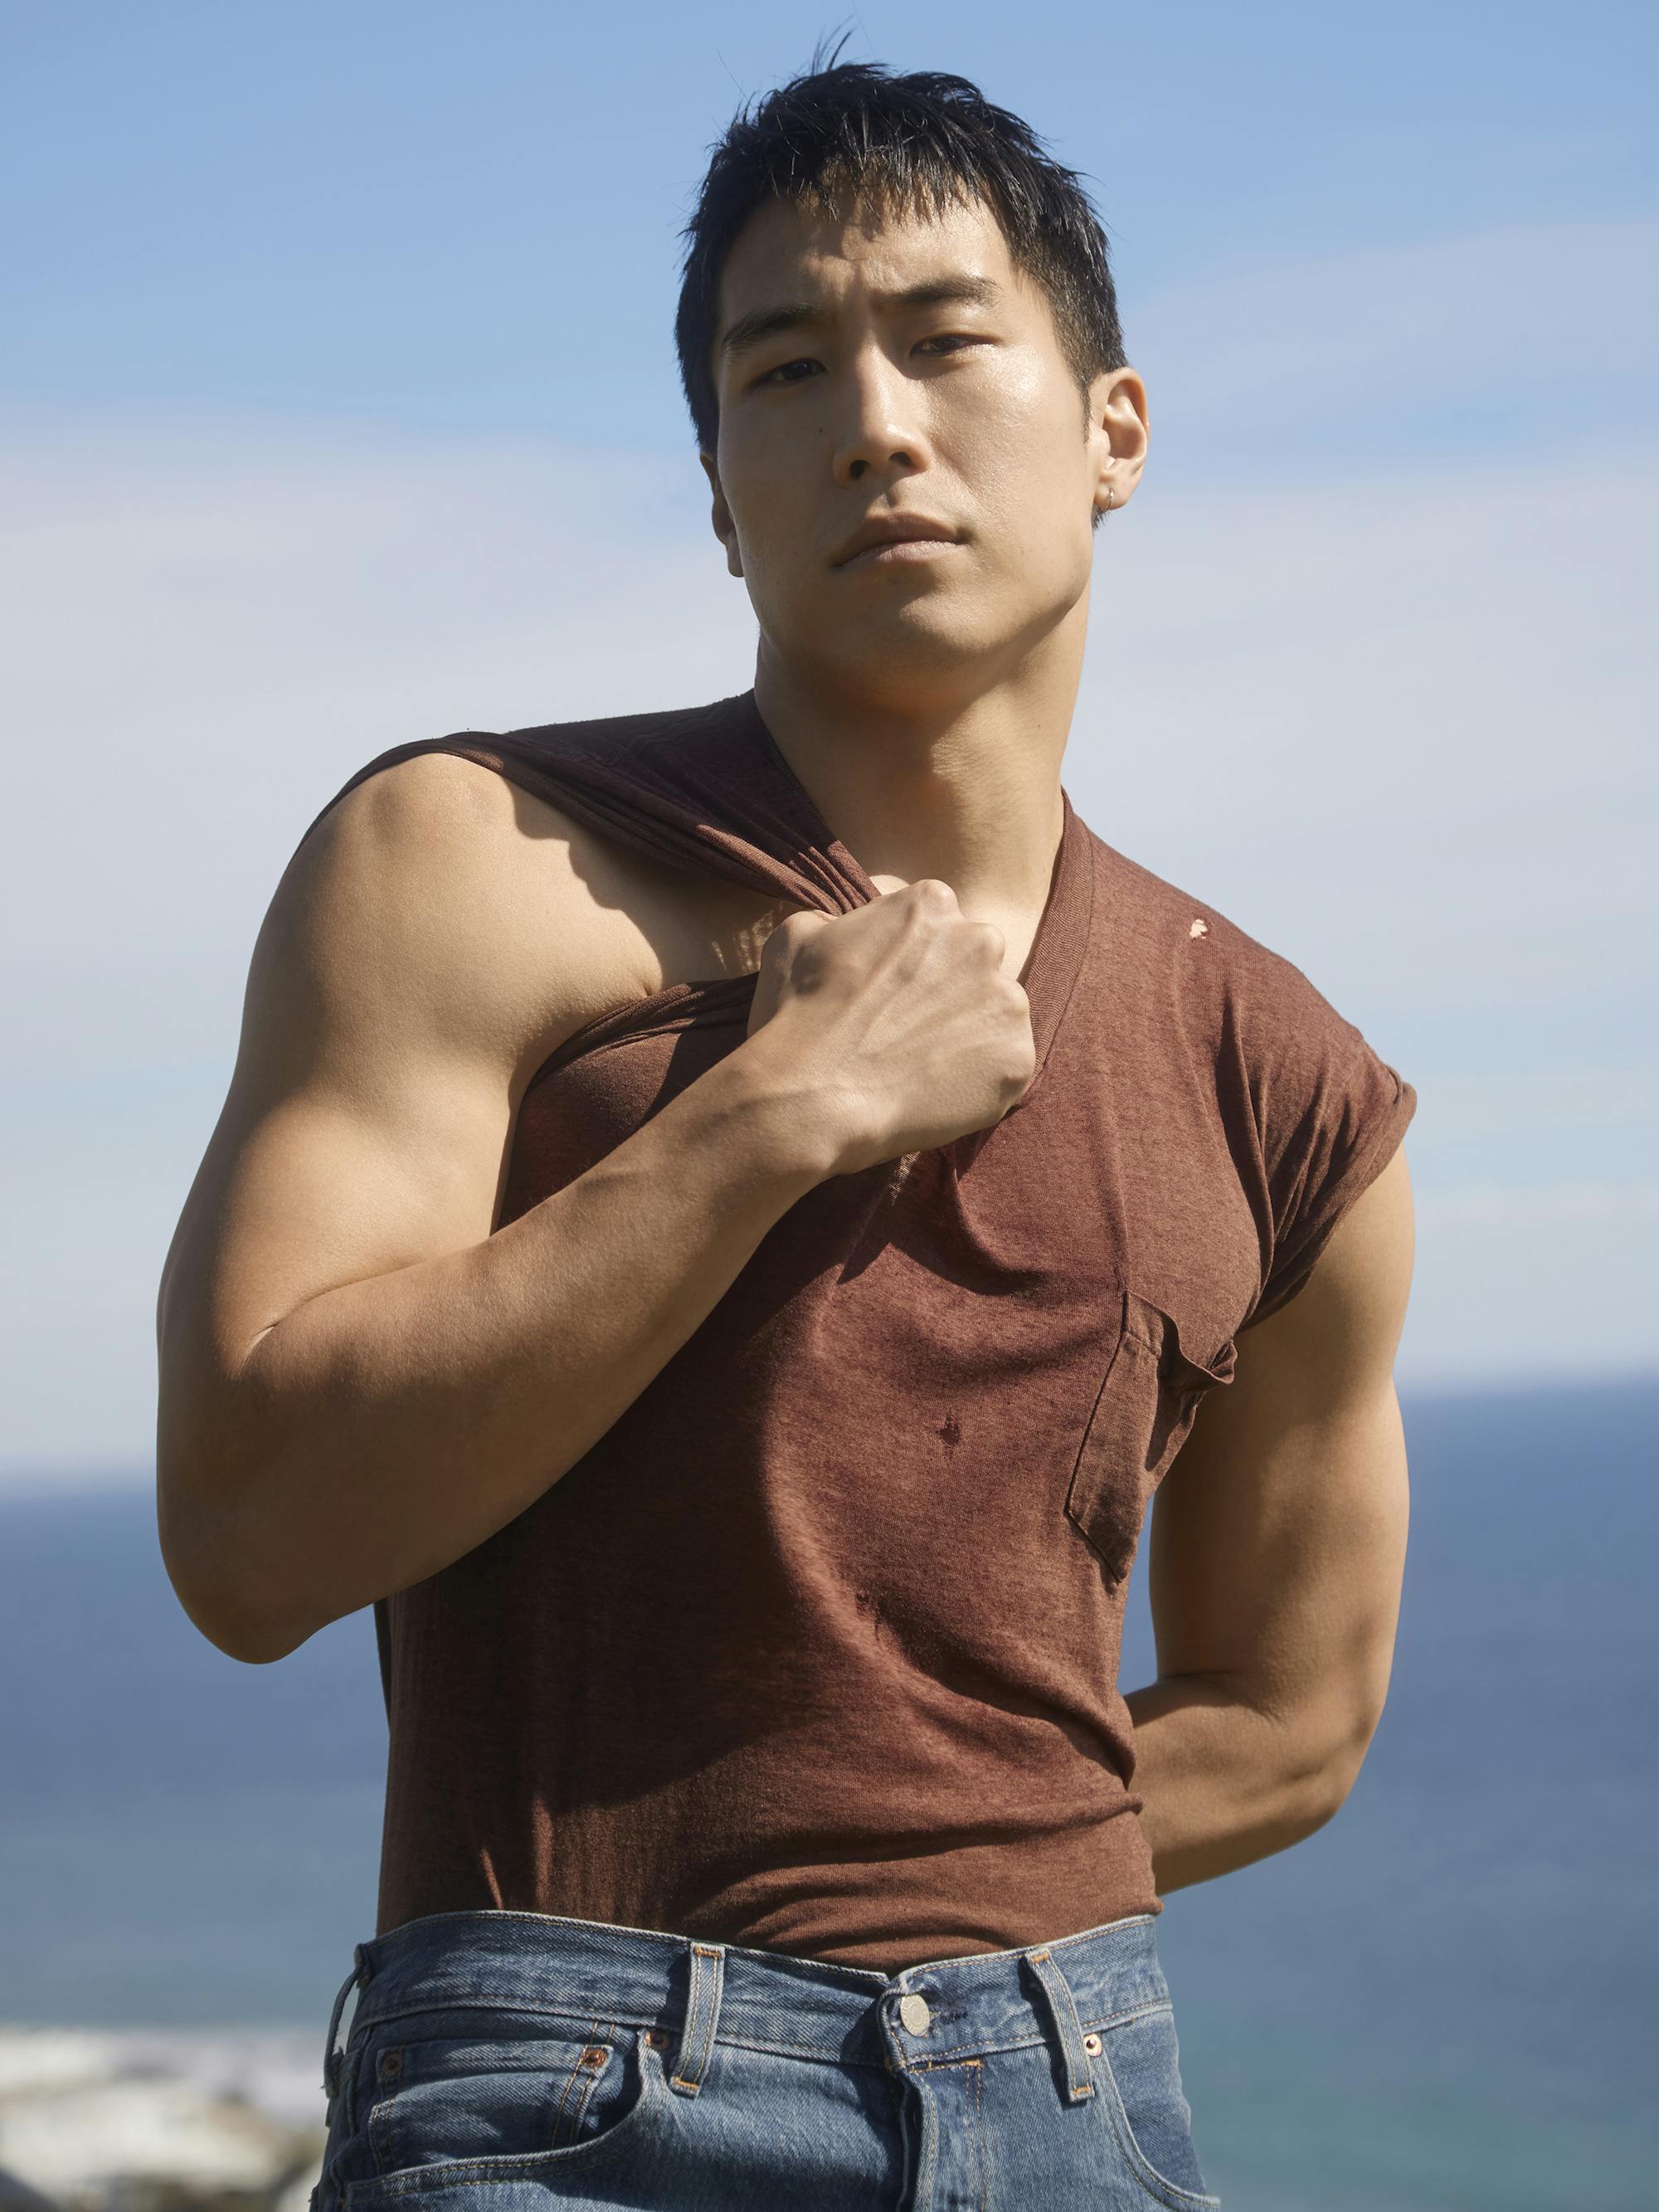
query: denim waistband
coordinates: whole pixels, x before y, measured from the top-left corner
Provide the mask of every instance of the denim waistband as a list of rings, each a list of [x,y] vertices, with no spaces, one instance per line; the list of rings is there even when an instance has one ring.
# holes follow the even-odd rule
[[[477,2009],[568,2016],[587,2035],[596,2020],[674,2034],[680,2049],[674,2087],[694,2095],[715,2039],[784,2054],[907,2070],[941,2060],[1048,2040],[1065,2055],[1074,2094],[1087,2095],[1086,2033],[1170,1999],[1151,1915],[1138,1915],[1036,1945],[918,1963],[893,1974],[648,1929],[507,1910],[465,1910],[424,1916],[354,1947],[354,1965],[336,2000],[327,2034],[324,2083],[332,2097],[342,2055],[334,2047],[346,1995],[357,1988],[350,2039],[378,2024],[428,2011]]]

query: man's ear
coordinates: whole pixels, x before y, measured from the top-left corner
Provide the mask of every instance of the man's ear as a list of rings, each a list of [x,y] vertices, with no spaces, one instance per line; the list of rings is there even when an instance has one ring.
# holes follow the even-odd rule
[[[706,452],[701,452],[699,457],[709,480],[713,494],[711,526],[726,548],[729,574],[736,578],[743,576],[740,552],[735,527],[720,485],[714,458]]]
[[[1145,384],[1136,370],[1127,367],[1100,374],[1089,386],[1088,428],[1094,501],[1103,508],[1109,489],[1114,514],[1126,505],[1143,472],[1149,441],[1149,422]]]

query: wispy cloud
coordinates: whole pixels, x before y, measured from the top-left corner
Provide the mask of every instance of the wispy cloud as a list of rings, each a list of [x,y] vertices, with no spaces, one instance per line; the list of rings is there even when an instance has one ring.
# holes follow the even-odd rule
[[[1171,424],[1179,452],[1230,456],[1230,471],[1264,473],[1279,459],[1328,447],[1333,432],[1352,418],[1369,431],[1370,473],[1388,477],[1411,462],[1424,423],[1438,419],[1467,447],[1504,441],[1524,483],[1531,483],[1534,460],[1595,440],[1598,412],[1620,404],[1618,386],[1635,403],[1659,363],[1659,301],[1639,274],[1659,263],[1659,220],[1639,218],[1506,225],[1447,237],[1214,270],[1153,295],[1133,316],[1131,353],[1154,391],[1153,420]],[[1531,424],[1549,425],[1547,442],[1529,451],[1516,443]]]

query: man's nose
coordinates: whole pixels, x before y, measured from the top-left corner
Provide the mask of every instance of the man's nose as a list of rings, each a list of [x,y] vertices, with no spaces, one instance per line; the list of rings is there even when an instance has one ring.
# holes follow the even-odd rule
[[[872,471],[882,476],[893,468],[915,470],[927,466],[930,455],[928,440],[920,418],[921,398],[916,385],[881,345],[872,343],[862,346],[850,359],[831,404],[837,410],[835,471],[838,481],[857,484]]]

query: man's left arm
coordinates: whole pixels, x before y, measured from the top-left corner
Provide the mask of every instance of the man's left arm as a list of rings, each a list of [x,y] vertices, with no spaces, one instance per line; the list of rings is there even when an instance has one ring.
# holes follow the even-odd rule
[[[1233,1382],[1206,1397],[1192,1431],[1158,1492],[1151,1519],[1148,1585],[1158,1679],[1126,1697],[1137,1733],[1133,1789],[1140,1795],[1159,1895],[1250,1863],[1301,1840],[1332,1818],[1351,1790],[1383,1710],[1392,1663],[1405,1562],[1409,1505],[1407,1465],[1392,1370],[1409,1292],[1414,1239],[1411,1185],[1401,1149],[1340,1221],[1304,1287],[1274,1314],[1238,1336]]]

